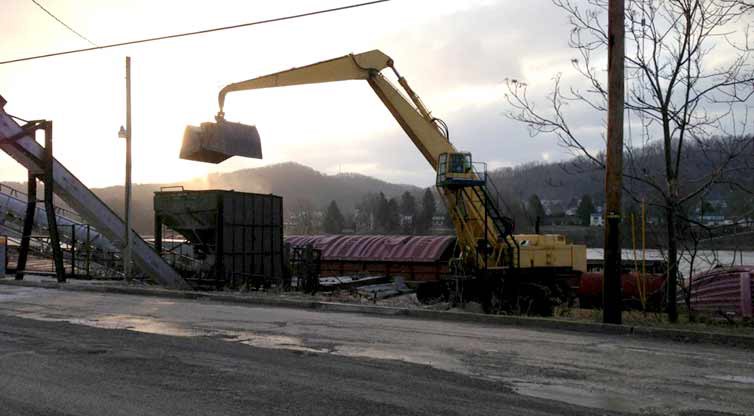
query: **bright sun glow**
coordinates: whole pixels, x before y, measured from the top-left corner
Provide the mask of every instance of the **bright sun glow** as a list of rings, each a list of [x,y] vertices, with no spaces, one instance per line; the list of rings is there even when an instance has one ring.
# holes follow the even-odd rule
[[[379,48],[394,57],[396,64],[423,97],[430,97],[429,107],[445,114],[486,105],[499,105],[502,98],[498,80],[481,83],[455,81],[445,84],[424,76],[426,60],[415,54],[422,35],[421,27],[433,27],[465,13],[478,13],[479,8],[501,7],[496,1],[437,1],[395,2],[328,15],[199,36],[0,66],[0,92],[8,101],[7,112],[27,118],[42,118],[55,120],[56,156],[89,186],[121,184],[124,172],[124,143],[116,134],[125,121],[124,57],[132,57],[134,182],[177,182],[216,171],[227,171],[292,160],[326,172],[355,171],[399,181],[433,180],[408,139],[394,151],[405,155],[403,165],[386,169],[396,156],[381,152],[383,137],[405,137],[366,83],[358,81],[230,94],[226,105],[227,119],[257,125],[262,137],[264,161],[236,158],[217,166],[177,159],[184,126],[212,120],[217,110],[217,91],[226,84],[354,52]],[[101,44],[245,22],[347,4],[336,0],[311,2],[281,1],[262,5],[229,1],[187,4],[179,1],[115,0],[107,2],[84,0],[75,2],[48,0],[44,5],[91,40]],[[88,46],[29,2],[11,0],[0,17],[0,30],[5,44],[0,58],[7,59]],[[0,180],[25,180],[25,170],[3,154],[0,158]]]

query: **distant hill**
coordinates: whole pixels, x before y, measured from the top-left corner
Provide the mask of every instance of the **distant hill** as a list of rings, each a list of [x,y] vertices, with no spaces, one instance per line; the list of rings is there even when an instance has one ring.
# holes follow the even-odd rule
[[[140,234],[153,234],[153,194],[165,186],[182,186],[190,190],[221,189],[279,195],[284,198],[284,206],[290,206],[298,201],[310,201],[316,208],[324,208],[331,200],[335,200],[344,212],[351,212],[365,194],[383,192],[388,198],[398,196],[406,191],[418,194],[422,189],[412,185],[394,184],[361,174],[351,173],[328,175],[298,163],[288,162],[256,168],[240,170],[228,173],[212,174],[205,178],[197,178],[180,183],[166,184],[134,184],[133,189],[134,227]],[[123,185],[92,189],[100,198],[121,216],[124,209],[124,194]]]
[[[577,169],[571,161],[561,163],[530,163],[509,168],[502,168],[489,173],[490,178],[503,195],[510,199],[526,201],[533,193],[543,200],[560,200],[567,204],[572,198],[579,198],[584,195],[589,195],[598,200],[602,200],[604,193],[604,172],[591,166]]]
[[[556,163],[529,163],[513,167],[504,168],[493,171],[489,175],[503,195],[512,200],[526,200],[534,193],[542,200],[559,200],[566,204],[573,199],[589,194],[596,202],[601,203],[604,199],[604,171],[598,168],[591,162],[582,157]],[[714,137],[702,143],[691,142],[686,145],[683,155],[680,186],[682,195],[698,188],[703,179],[717,170],[730,155],[728,152],[734,139]],[[626,172],[632,171],[636,175],[650,178],[661,187],[665,187],[663,156],[657,142],[640,149],[634,149],[632,159],[624,155],[624,167]],[[754,189],[752,160],[754,156],[754,137],[736,139],[737,147],[742,149],[727,166],[724,182],[741,184],[750,189]],[[649,200],[658,194],[648,186],[624,177],[624,187],[637,195],[646,195]],[[731,186],[726,185],[716,185],[709,188],[703,195],[705,199],[730,199]],[[598,159],[605,156],[597,154]]]
[[[212,174],[208,176],[206,186],[211,189],[232,189],[245,192],[270,193],[283,196],[284,201],[309,200],[317,207],[323,207],[334,199],[343,211],[352,211],[364,194],[371,192],[384,192],[387,198],[398,196],[406,191],[414,193],[420,192],[420,188],[412,185],[394,184],[368,176],[355,173],[345,173],[333,175],[324,174],[312,168],[293,162],[288,162],[252,169],[247,169],[221,174]]]

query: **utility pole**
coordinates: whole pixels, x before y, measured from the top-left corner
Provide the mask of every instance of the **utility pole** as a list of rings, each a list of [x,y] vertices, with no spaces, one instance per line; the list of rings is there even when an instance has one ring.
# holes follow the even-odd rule
[[[125,184],[125,237],[123,255],[123,264],[124,275],[126,280],[131,280],[132,275],[131,270],[131,257],[132,242],[131,219],[131,172],[132,168],[131,159],[131,140],[132,136],[131,113],[131,72],[130,57],[126,56],[126,125],[125,132],[121,129],[121,134],[126,133],[120,137],[124,137],[126,141],[126,161]]]
[[[607,134],[607,157],[605,183],[606,189],[605,232],[603,292],[603,323],[621,324],[622,320],[621,271],[622,267],[620,235],[623,156],[624,72],[625,38],[624,21],[625,17],[624,0],[609,0],[608,7],[608,111]]]

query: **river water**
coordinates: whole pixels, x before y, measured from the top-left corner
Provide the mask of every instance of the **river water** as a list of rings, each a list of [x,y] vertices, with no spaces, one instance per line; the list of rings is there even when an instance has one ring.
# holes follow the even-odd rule
[[[719,265],[725,266],[738,265],[754,265],[754,251],[711,250],[699,250],[696,254],[693,266],[693,274],[709,270]],[[679,266],[679,270],[685,278],[689,276],[691,269],[691,260],[689,254],[684,252],[680,259]],[[665,251],[654,249],[649,249],[645,251],[644,257],[647,260],[664,260],[667,254]],[[642,251],[637,249],[635,258],[633,250],[622,250],[622,260],[630,260],[637,259],[639,268],[641,267]],[[603,259],[603,248],[587,248],[587,259]]]

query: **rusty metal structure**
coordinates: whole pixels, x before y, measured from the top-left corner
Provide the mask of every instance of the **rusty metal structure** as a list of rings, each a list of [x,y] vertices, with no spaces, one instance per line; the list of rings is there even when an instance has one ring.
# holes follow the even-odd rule
[[[194,191],[186,190],[156,192],[154,198],[155,224],[155,250],[170,261],[194,288],[216,289],[226,286],[233,288],[248,287],[258,288],[282,282],[284,264],[283,241],[282,198],[278,196],[218,190]],[[175,231],[191,245],[193,254],[190,258],[178,252],[181,244],[168,247],[163,242],[165,228]]]
[[[666,278],[665,274],[652,273],[644,274],[623,270],[621,274],[621,295],[620,302],[624,309],[644,309],[655,311],[662,310]],[[579,300],[579,306],[583,308],[602,308],[603,302],[604,272],[587,272],[580,275],[578,288],[576,288],[576,295]]]
[[[720,267],[707,272],[697,274],[691,277],[689,286],[691,306],[693,311],[729,317],[752,319],[754,304],[754,266],[737,266],[733,267]]]
[[[286,236],[285,242],[293,247],[304,247],[308,245],[321,251],[320,268],[320,277],[364,274],[393,276],[399,276],[412,283],[439,281],[443,275],[450,274],[448,265],[456,244],[456,237],[447,235],[433,236],[386,235],[304,235],[300,236]]]

